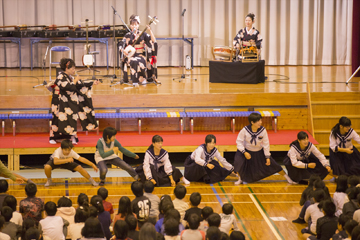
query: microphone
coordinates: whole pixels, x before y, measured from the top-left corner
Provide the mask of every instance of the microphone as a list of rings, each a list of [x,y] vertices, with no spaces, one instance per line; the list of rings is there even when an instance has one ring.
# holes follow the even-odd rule
[[[184,16],[186,9],[184,9],[181,15]]]

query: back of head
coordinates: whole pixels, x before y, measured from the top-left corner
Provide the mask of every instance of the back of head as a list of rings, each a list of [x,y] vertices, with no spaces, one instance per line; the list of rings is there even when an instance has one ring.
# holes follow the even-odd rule
[[[233,208],[232,204],[228,203],[226,203],[222,206],[222,210],[224,214],[228,215],[233,213]]]
[[[35,219],[29,218],[25,218],[23,222],[22,227],[21,239],[25,239],[25,235],[27,230],[30,228],[35,228],[36,224],[34,220]]]
[[[189,218],[187,220],[190,229],[194,230],[198,229],[198,228],[200,224],[200,217],[196,214],[191,214]]]
[[[230,240],[245,240],[245,237],[243,233],[239,231],[233,231],[230,235]]]
[[[167,210],[165,214],[164,222],[170,219],[175,219],[178,223],[178,224],[180,223],[180,219],[181,217],[179,211],[173,208],[168,210]]]
[[[207,206],[203,208],[201,212],[203,219],[207,220],[209,216],[213,213],[213,209],[211,207]]]
[[[132,214],[131,206],[131,202],[130,198],[126,196],[122,196],[119,201],[118,214],[121,214],[121,217],[124,217],[130,215],[128,214]]]
[[[98,211],[96,207],[92,206],[91,205],[88,209],[89,215],[89,217],[97,218],[98,216]]]
[[[117,134],[117,130],[115,128],[111,127],[106,127],[103,132],[103,137],[104,141],[110,140],[111,138],[112,137],[116,135]]]
[[[62,141],[61,144],[61,149],[72,149],[74,147],[72,143],[69,139],[66,139]]]
[[[5,219],[1,214],[0,216],[0,229],[2,229],[5,223]]]
[[[39,240],[41,236],[41,234],[39,230],[33,227],[32,227],[28,229],[25,234],[25,240]]]
[[[344,228],[345,224],[350,220],[352,219],[351,217],[345,214],[341,214],[338,219],[338,223]]]
[[[319,190],[315,190],[317,191],[312,192],[312,196],[315,200],[315,201],[319,203],[320,202],[324,200],[325,198],[325,191],[321,189]]]
[[[82,236],[86,238],[104,238],[104,235],[100,221],[96,218],[91,217],[86,220],[81,232]]]
[[[324,189],[325,188],[325,184],[321,179],[319,180],[314,181],[314,188],[317,189]]]
[[[160,200],[159,207],[159,211],[164,214],[165,214],[166,211],[171,208],[174,208],[174,206],[170,196],[168,195],[163,195]]]
[[[219,229],[218,228],[218,227],[213,226],[209,226],[209,227],[206,233],[206,239],[209,240],[219,240],[221,236],[221,233]]]
[[[352,232],[350,233],[351,235],[351,239],[355,239],[358,240],[360,237],[360,227],[358,224],[357,226],[353,228]]]
[[[179,233],[179,222],[173,218],[167,219],[169,220],[164,221],[164,224],[165,234],[169,236],[177,236]]]
[[[142,183],[138,181],[134,181],[131,185],[131,189],[133,193],[136,197],[140,197],[143,196],[143,185]]]
[[[104,211],[104,206],[103,208],[102,198],[98,195],[94,195],[91,199],[90,203],[91,203],[92,206],[96,207],[99,213],[105,212]]]
[[[174,194],[177,199],[183,199],[186,195],[187,191],[185,186],[179,184],[179,185],[176,186],[174,190]]]
[[[146,182],[145,180],[144,187],[144,191],[147,193],[152,193],[154,190],[155,185],[151,181],[147,180]]]
[[[312,188],[314,186],[314,182],[317,180],[321,180],[321,178],[317,175],[316,174],[312,174],[309,179],[308,186]]]
[[[347,192],[349,200],[357,200],[357,196],[360,192],[360,188],[355,187],[351,187],[349,188],[348,188]]]
[[[220,239],[221,240],[230,240],[230,238],[228,234],[224,232],[221,232]]]
[[[8,191],[8,182],[4,179],[0,179],[0,193],[4,193]]]
[[[209,227],[211,226],[218,227],[216,228],[220,227],[221,222],[221,218],[219,214],[218,213],[215,213],[211,214],[208,218],[208,223]]]
[[[50,216],[55,216],[55,215],[57,211],[57,207],[55,203],[51,201],[50,201],[46,203],[44,207],[44,209],[47,215]]]
[[[9,222],[13,215],[13,209],[7,206],[3,206],[1,210],[1,215],[5,218],[5,222]]]
[[[352,175],[348,177],[348,181],[347,184],[348,182],[349,187],[356,187],[360,182],[360,181],[359,177],[355,175]]]
[[[62,207],[72,207],[72,203],[71,199],[68,198],[64,196],[62,197],[58,200],[57,204],[59,208]]]
[[[336,192],[341,192],[346,193],[346,191],[348,187],[348,182],[347,184],[348,178],[346,175],[341,175],[339,176],[338,177],[336,182],[337,182]]]
[[[347,221],[344,227],[345,231],[350,234],[349,235],[350,237],[352,233],[354,228],[360,224],[356,221],[351,219],[348,221]]]
[[[130,214],[132,215],[128,215],[125,219],[125,223],[126,222],[128,226],[130,231],[132,231],[136,229],[137,225],[137,220],[134,215]]]
[[[81,223],[86,221],[89,217],[89,211],[84,208],[85,207],[80,206],[77,210],[76,208],[75,218],[74,216],[75,223]]]
[[[201,202],[201,197],[200,193],[196,192],[193,192],[190,196],[190,202],[192,206],[196,206],[197,207]]]
[[[35,197],[35,196],[37,192],[37,188],[35,184],[33,183],[27,183],[27,185],[25,187],[25,192],[28,197]]]
[[[154,225],[148,222],[146,222],[141,228],[139,232],[139,239],[142,240],[156,240],[156,230]]]
[[[321,206],[326,216],[332,217],[334,216],[336,211],[336,207],[334,203],[330,200],[327,200],[323,201]]]
[[[100,187],[97,192],[97,195],[102,196],[100,197],[104,200],[106,200],[106,199],[108,196],[108,190],[106,188],[102,187]]]
[[[2,206],[5,207],[3,206],[7,206],[13,209],[13,211],[16,211],[17,203],[17,201],[15,197],[11,195],[9,195],[5,197],[4,201]]]
[[[117,220],[115,223],[113,228],[114,232],[115,235],[117,239],[126,239],[128,234],[129,228],[126,222],[122,220]]]
[[[88,196],[84,193],[80,193],[78,196],[77,201],[79,206],[88,207],[89,207],[89,200]]]

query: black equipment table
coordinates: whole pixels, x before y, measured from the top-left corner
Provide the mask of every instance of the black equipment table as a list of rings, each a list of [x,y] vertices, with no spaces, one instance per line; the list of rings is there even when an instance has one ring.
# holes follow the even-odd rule
[[[259,60],[259,62],[252,62],[248,63],[236,62],[211,61],[209,61],[209,81],[212,83],[240,83],[255,84],[264,82],[265,80],[264,70],[265,66],[265,60]]]

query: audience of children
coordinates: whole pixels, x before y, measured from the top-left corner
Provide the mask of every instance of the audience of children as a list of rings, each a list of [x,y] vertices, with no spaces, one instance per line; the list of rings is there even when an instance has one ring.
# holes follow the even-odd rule
[[[100,187],[97,192],[97,195],[101,196],[101,197],[103,200],[103,204],[104,210],[110,213],[111,219],[113,219],[114,210],[113,207],[112,203],[111,203],[107,201],[106,200],[108,196],[108,190],[106,188],[102,187]]]
[[[103,203],[102,204],[103,199],[99,196],[97,195],[95,195],[91,198],[90,203],[90,204],[96,208],[98,213],[97,217],[99,220],[101,224],[103,231],[104,234],[107,240],[110,240],[111,236],[110,228],[111,222],[110,213],[104,210]]]
[[[12,222],[16,224],[21,226],[23,222],[23,220],[22,215],[18,212],[16,211],[17,205],[17,201],[15,197],[11,195],[7,195],[9,196],[6,196],[3,202],[2,207],[8,206],[9,207],[13,210],[12,219],[11,217],[10,222]]]
[[[51,201],[50,201],[46,203],[44,208],[47,216],[39,222],[39,229],[42,233],[43,235],[48,237],[53,240],[65,240],[65,236],[67,236],[67,227],[69,224],[69,222],[59,216],[56,216],[57,211],[57,207],[55,203]]]
[[[181,185],[177,185],[174,189],[174,194],[175,198],[173,201],[174,208],[179,211],[181,218],[181,222],[185,227],[186,223],[184,219],[186,209],[189,209],[189,204],[183,200],[186,195],[187,191],[185,186]]]
[[[240,230],[239,229],[236,222],[236,218],[233,214],[233,208],[232,204],[228,203],[225,203],[222,207],[222,212],[224,212],[220,214],[221,220],[221,226],[219,227],[220,231],[224,232],[228,234],[229,234],[231,229],[233,228],[236,231]]]
[[[1,210],[1,214],[4,218],[5,220],[5,222],[3,226],[2,232],[9,235],[11,240],[16,240],[21,236],[21,232],[22,228],[21,226],[14,223],[10,221],[13,215],[13,209],[7,206],[3,206]]]

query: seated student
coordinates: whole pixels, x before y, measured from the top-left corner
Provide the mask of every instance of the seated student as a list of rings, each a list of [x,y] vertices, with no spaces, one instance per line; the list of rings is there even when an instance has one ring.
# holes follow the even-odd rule
[[[7,180],[3,179],[0,179],[0,211],[3,205],[3,202],[5,198],[5,197],[10,196],[6,193],[8,190],[8,184]]]
[[[129,228],[128,235],[129,238],[133,240],[139,240],[139,231],[136,230],[137,226],[137,218],[132,215],[128,215],[125,219],[125,221],[127,224]]]
[[[134,169],[117,155],[120,152],[127,156],[135,159],[139,159],[139,156],[131,152],[126,149],[116,140],[116,136],[117,130],[111,127],[106,127],[103,132],[103,138],[100,138],[97,143],[96,148],[95,156],[95,160],[100,170],[100,181],[101,181],[99,185],[102,186],[105,184],[106,174],[108,170],[107,164],[112,164],[128,172],[134,179],[134,180],[138,180],[138,176]]]
[[[346,239],[350,240],[351,239],[359,239],[357,238],[353,238],[352,233],[354,233],[354,229],[359,226],[358,222],[355,221],[350,219],[351,220],[347,221],[344,227],[344,231],[346,232],[346,237],[342,238],[345,240]],[[333,240],[335,240],[334,238]]]
[[[219,227],[212,226],[210,227],[209,228],[206,233],[206,240],[218,240],[220,239],[222,234],[221,235],[221,231],[217,228]]]
[[[87,171],[83,169],[80,165],[73,161],[77,160],[92,167],[96,172],[98,171],[97,166],[85,158],[80,156],[72,149],[73,145],[70,140],[65,139],[61,143],[61,147],[55,150],[55,152],[51,155],[50,160],[46,163],[44,167],[45,173],[47,177],[47,182],[45,183],[45,187],[52,185],[51,171],[58,168],[67,169],[73,172],[78,172],[84,177],[90,181],[93,186],[99,186],[92,178]]]
[[[344,204],[348,202],[349,202],[349,200],[348,196],[349,192],[355,192],[353,191],[356,187],[360,187],[360,186],[357,185],[360,183],[360,179],[359,177],[355,175],[350,175],[352,176],[348,176],[347,183],[348,183],[348,187],[346,191],[347,196],[346,197],[344,203]]]
[[[135,198],[131,203],[132,212],[136,214],[138,221],[138,226],[141,230],[142,225],[148,220],[150,214],[151,204],[150,200],[147,197],[143,196],[143,185],[140,181],[136,181],[131,184],[131,189],[133,193],[135,196]]]
[[[221,223],[220,228],[219,226],[220,231],[224,232],[229,235],[230,231],[232,228],[236,231],[240,230],[239,229],[237,225],[236,218],[233,214],[233,208],[232,204],[228,203],[225,203],[222,207],[222,211],[224,212],[220,214],[221,219]]]
[[[118,208],[118,212],[114,217],[112,224],[113,225],[116,221],[121,220],[125,220],[126,217],[130,215],[134,215],[136,219],[136,213],[135,215],[132,211],[131,205],[131,201],[128,196],[124,196],[120,198]]]
[[[160,198],[156,195],[152,194],[152,193],[154,190],[154,183],[151,181],[145,181],[144,186],[144,192],[145,190],[144,196],[148,198],[150,200],[151,204],[150,214],[149,216],[150,218],[154,218],[157,220],[159,213],[159,208]]]
[[[186,223],[184,220],[185,212],[188,208],[189,210],[189,204],[183,200],[186,195],[187,191],[185,186],[181,185],[177,185],[174,190],[175,199],[173,200],[174,208],[179,211],[179,212],[181,216],[181,222],[185,227]]]
[[[197,214],[200,218],[202,221],[201,214],[202,209],[198,207],[201,202],[201,197],[200,193],[196,192],[193,192],[190,196],[190,202],[191,208],[190,208],[187,210],[185,212],[184,220],[187,222],[191,214]]]
[[[166,211],[163,223],[161,227],[160,233],[164,235],[164,236],[166,235],[165,230],[165,223],[170,219],[175,219],[178,223],[178,232],[180,236],[181,230],[182,232],[185,228],[184,226],[180,221],[180,214],[177,210],[172,208],[167,211]]]
[[[158,135],[154,135],[152,139],[152,143],[145,153],[144,160],[143,164],[137,167],[136,171],[140,178],[143,183],[147,180],[149,180],[153,182],[155,186],[161,187],[170,186],[175,186],[183,177],[183,176],[179,169],[175,168],[171,163],[169,157],[168,152],[162,148],[163,142],[163,138]],[[190,183],[183,180],[186,185]]]
[[[215,146],[216,144],[216,138],[213,134],[208,134],[205,139],[205,143],[198,147],[191,155],[187,157],[184,164],[185,168],[184,171],[184,175],[185,181],[187,180],[191,182],[197,182],[214,183],[222,181],[229,175],[233,172],[234,168],[231,164],[227,162],[225,158],[223,158]],[[218,161],[214,160],[215,157]],[[221,167],[219,161],[222,165]]]
[[[221,218],[219,214],[218,213],[215,213],[211,214],[208,218],[208,220],[209,228],[213,226],[217,227],[218,228],[220,227],[221,223]]]
[[[1,215],[4,216],[5,220],[5,222],[3,226],[2,232],[9,235],[11,240],[17,240],[21,235],[22,227],[12,222],[10,222],[11,217],[12,219],[13,213],[13,209],[7,206],[4,206],[1,210]]]
[[[262,116],[258,113],[251,113],[248,118],[250,125],[244,127],[239,133],[236,142],[238,150],[235,155],[234,165],[235,171],[240,175],[240,180],[234,184],[239,184],[243,181],[249,183],[256,182],[277,173],[285,177],[290,184],[295,183],[290,178],[283,170],[281,166],[271,157],[270,150],[270,146],[267,131],[262,125]]]
[[[110,213],[105,211],[102,203],[102,199],[100,196],[96,195],[94,195],[91,199],[90,201],[91,205],[95,207],[97,209],[98,213],[97,219],[98,218],[100,222],[104,233],[107,240],[110,240],[112,236],[112,235],[109,228],[111,224],[111,222]]]
[[[140,229],[139,234],[139,239],[149,239],[154,240],[159,238],[156,238],[160,235],[162,235],[157,232],[156,231],[154,225],[149,222],[148,222],[143,225],[144,226]]]
[[[337,225],[338,231],[332,236],[332,240],[337,240],[346,239],[348,236],[345,229],[345,224],[352,219],[348,216],[344,214],[341,214],[338,219],[338,223]]]
[[[66,220],[59,216],[55,216],[57,211],[57,207],[55,203],[51,201],[50,201],[45,204],[45,210],[47,217],[41,220],[39,226],[39,230],[43,232],[43,235],[48,237],[53,240],[65,240],[65,236],[67,235],[67,227],[69,224]]]
[[[36,224],[34,220],[30,218],[29,218],[25,220],[24,219],[22,226],[22,228],[21,239],[25,239],[25,235],[26,231],[30,228],[35,228],[36,226]],[[45,240],[45,238],[43,239]]]
[[[233,231],[230,235],[230,240],[245,240],[245,237],[243,233],[239,231]]]
[[[200,225],[198,229],[203,231],[206,232],[209,227],[208,221],[207,221],[209,216],[213,213],[213,209],[211,207],[207,206],[202,209],[201,214],[203,221],[200,222]]]
[[[82,207],[85,208],[89,208],[89,200],[88,196],[84,193],[80,193],[78,196],[77,200],[78,206],[78,208]]]
[[[39,239],[47,240],[53,240],[47,237],[48,236],[43,236],[43,239],[42,236],[41,231],[33,227],[32,227],[28,229],[25,234],[24,240],[41,240]]]
[[[343,214],[345,214],[352,218],[353,218],[354,213],[359,209],[360,209],[359,203],[360,197],[360,188],[352,188],[348,193],[349,202],[345,203],[343,206]],[[359,216],[354,217],[357,219],[358,217]],[[358,197],[359,195],[359,199]]]
[[[101,196],[103,200],[103,202],[104,210],[110,213],[111,219],[113,219],[114,210],[113,207],[112,203],[111,203],[107,201],[106,200],[108,196],[108,190],[106,188],[102,187],[100,187],[97,192],[97,195]]]
[[[169,195],[163,195],[161,198],[159,206],[159,212],[160,210],[159,219],[156,223],[155,226],[156,231],[159,233],[161,233],[165,215],[169,210],[174,209],[174,205]]]
[[[74,219],[74,223],[69,225],[68,229],[68,233],[69,239],[74,240],[81,238],[81,231],[85,224],[85,221],[89,218],[89,214],[87,210],[82,207],[76,209],[76,213]]]
[[[304,131],[300,131],[297,135],[297,140],[293,141],[290,145],[290,149],[287,154],[283,162],[287,169],[288,175],[291,179],[293,181],[297,183],[303,180],[309,179],[309,177],[313,174],[320,176],[321,180],[325,178],[331,170],[329,162],[325,157],[309,140],[308,134]]]
[[[25,188],[25,192],[27,196],[28,197],[20,201],[19,207],[19,211],[22,215],[24,221],[29,218],[32,218],[36,222],[36,226],[38,226],[39,222],[42,218],[42,212],[44,209],[44,203],[42,199],[36,197],[37,189],[36,185],[33,183],[28,183]]]
[[[98,218],[90,217],[85,221],[84,227],[82,228],[81,235],[84,237],[79,240],[105,240],[104,234],[102,228],[102,226]]]
[[[189,229],[186,229],[182,231],[180,235],[181,239],[182,240],[205,240],[205,232],[200,230],[198,230],[200,223],[200,219],[198,215],[196,214],[192,214],[188,219],[188,221]]]
[[[337,179],[337,185],[335,193],[333,195],[333,200],[336,206],[336,210],[337,209],[335,214],[338,218],[342,213],[343,206],[347,197],[346,191],[348,187],[347,182],[347,176],[343,175],[339,175]]]
[[[325,185],[324,181],[320,180],[315,180],[314,183],[314,192],[318,191],[319,190],[323,190],[325,194],[325,196],[324,200],[328,200],[331,199],[331,198],[328,187]]]
[[[58,200],[57,211],[55,216],[59,216],[68,221],[69,225],[71,225],[75,223],[74,220],[76,209],[72,206],[72,202],[71,199],[68,198],[63,196]],[[66,239],[68,239],[70,238],[69,233],[68,235],[67,233]],[[66,232],[68,233],[68,231]]]
[[[17,205],[17,201],[15,197],[11,195],[9,195],[5,197],[2,207],[6,206],[10,207],[13,211],[12,218],[11,217],[10,222],[12,222],[16,224],[21,226],[23,222],[22,216],[21,213],[20,213],[16,211]]]
[[[115,222],[113,230],[116,238],[113,240],[133,240],[130,238],[128,238],[128,234],[129,228],[127,224],[124,220],[119,220]]]
[[[300,231],[304,234],[307,233],[311,234],[316,235],[316,229],[317,219],[324,216],[323,212],[321,211],[319,207],[319,203],[325,199],[325,194],[323,190],[318,190],[313,193],[313,200],[314,204],[310,205],[306,210],[304,221],[308,222],[308,227],[305,228]]]
[[[179,221],[173,218],[169,218],[165,223],[164,222],[165,240],[181,240],[179,233]]]
[[[3,240],[11,240],[9,235],[2,232],[3,227],[5,223],[5,219],[4,217],[0,215],[0,239]]]

